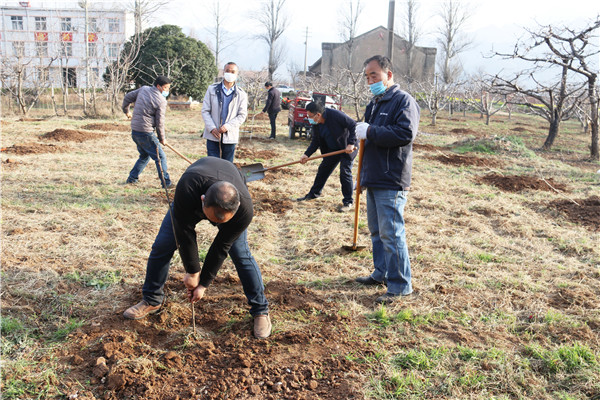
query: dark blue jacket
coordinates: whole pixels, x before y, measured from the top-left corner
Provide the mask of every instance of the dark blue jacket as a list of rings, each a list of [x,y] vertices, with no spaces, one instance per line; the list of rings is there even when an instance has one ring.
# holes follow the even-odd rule
[[[417,134],[420,116],[420,108],[414,98],[400,89],[398,85],[392,85],[377,102],[374,98],[366,108],[365,121],[370,124],[365,145],[361,175],[361,186],[397,190],[406,190],[410,187],[412,164],[412,144]]]
[[[311,142],[305,153],[309,158],[318,148],[323,153],[331,152],[344,149],[350,144],[356,144],[356,139],[355,130],[356,122],[344,113],[334,109],[326,108],[323,115],[325,120],[324,125],[326,125],[330,133],[337,143],[336,148],[329,148],[324,138],[320,136],[321,124],[312,125],[312,137]]]

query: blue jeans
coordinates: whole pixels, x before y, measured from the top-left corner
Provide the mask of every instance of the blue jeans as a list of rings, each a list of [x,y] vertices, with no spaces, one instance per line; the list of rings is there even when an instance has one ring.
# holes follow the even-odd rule
[[[372,188],[367,188],[367,211],[368,225],[371,235],[373,250],[374,271],[370,277],[380,282],[387,278],[387,290],[389,294],[398,295],[407,295],[412,293],[411,270],[408,250],[406,242],[403,214],[408,192],[404,191]]]
[[[139,178],[139,176],[146,166],[150,159],[154,160],[157,170],[159,179],[162,186],[161,164],[166,185],[170,185],[171,181],[167,169],[167,164],[166,157],[160,144],[157,137],[152,133],[148,133],[132,131],[132,140],[136,143],[139,154],[139,157],[129,174],[127,182],[136,182]],[[159,154],[157,158],[157,148],[158,146]],[[159,156],[160,158],[160,164],[159,164]]]
[[[207,140],[207,155],[210,156],[224,159],[233,163],[236,145],[237,144],[226,144],[215,141]]]
[[[164,298],[164,286],[168,277],[172,256],[177,249],[171,221],[170,209],[163,220],[148,259],[145,280],[142,290],[144,299],[151,305],[160,305]],[[253,316],[268,313],[268,302],[264,294],[264,287],[261,272],[249,249],[247,241],[247,230],[234,242],[229,252],[230,256],[236,269],[249,304],[251,307],[250,312]]]

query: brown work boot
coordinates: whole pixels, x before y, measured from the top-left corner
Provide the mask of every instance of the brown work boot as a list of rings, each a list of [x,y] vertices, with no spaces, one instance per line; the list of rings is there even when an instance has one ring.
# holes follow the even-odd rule
[[[149,305],[145,300],[143,300],[136,305],[127,309],[123,314],[124,318],[129,319],[136,320],[141,319],[145,317],[149,314],[153,314],[157,313],[160,309],[162,305],[153,306]]]
[[[258,339],[265,339],[269,337],[271,333],[272,324],[271,323],[270,318],[268,314],[261,314],[263,315],[258,315],[254,317],[254,336]]]

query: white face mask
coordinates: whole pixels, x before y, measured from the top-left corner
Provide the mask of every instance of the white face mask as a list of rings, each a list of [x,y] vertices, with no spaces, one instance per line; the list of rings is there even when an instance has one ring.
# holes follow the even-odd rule
[[[235,82],[236,78],[237,78],[237,74],[233,73],[226,72],[225,74],[224,72],[224,79],[228,82],[232,83]]]

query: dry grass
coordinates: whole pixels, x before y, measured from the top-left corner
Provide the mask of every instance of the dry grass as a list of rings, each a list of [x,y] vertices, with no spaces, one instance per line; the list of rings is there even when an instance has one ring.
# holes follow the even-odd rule
[[[352,283],[353,278],[371,272],[370,250],[346,254],[339,247],[351,243],[353,215],[335,211],[342,199],[336,170],[319,199],[296,204],[293,199],[305,195],[311,185],[319,161],[290,167],[281,173],[267,172],[264,180],[248,183],[254,197],[276,206],[259,208],[249,231],[249,242],[267,285],[284,282],[308,288],[328,312],[344,316],[337,333],[358,342],[356,352],[341,355],[364,366],[358,379],[362,397],[375,399],[410,398],[494,398],[581,399],[600,395],[600,231],[569,221],[550,207],[552,201],[565,198],[554,191],[505,192],[478,182],[477,178],[492,172],[550,178],[568,187],[568,197],[582,200],[599,193],[598,163],[584,161],[585,145],[590,140],[571,126],[571,134],[558,137],[557,150],[549,154],[535,153],[544,136],[540,121],[521,119],[485,127],[477,118],[438,119],[438,127],[430,127],[424,116],[420,144],[443,146],[444,154],[469,140],[520,135],[525,145],[496,149],[493,155],[474,154],[499,160],[504,167],[450,166],[435,159],[439,150],[415,151],[413,183],[405,213],[416,295],[381,310],[372,305],[380,289],[363,289]],[[57,143],[69,147],[65,152],[24,155],[2,154],[2,230],[3,332],[9,339],[3,346],[3,389],[16,394],[5,398],[27,398],[27,385],[20,396],[14,376],[23,363],[30,384],[52,397],[65,387],[40,376],[44,367],[64,377],[70,369],[48,354],[60,354],[54,333],[78,321],[86,327],[103,321],[105,314],[120,314],[139,293],[148,253],[167,206],[153,166],[149,164],[136,186],[123,184],[137,155],[128,132],[110,131],[103,140]],[[190,158],[206,156],[199,111],[172,111],[166,116],[170,144]],[[45,121],[17,121],[11,118],[2,124],[2,147],[40,141],[40,135],[58,128],[79,129],[90,121],[54,117]],[[278,141],[245,140],[239,145],[249,153],[273,149],[278,155],[268,160],[247,158],[235,160],[241,164],[262,162],[266,167],[299,159],[308,142],[287,140],[286,127],[281,125]],[[594,359],[576,368],[554,370],[532,350],[538,347],[548,352],[570,349],[578,344],[590,350]],[[278,311],[278,301],[272,302],[274,325],[278,333],[311,329],[316,321],[290,311]],[[167,149],[170,175],[176,180],[188,164]],[[198,228],[200,249],[207,249],[215,230],[203,223]],[[363,196],[359,243],[370,247]],[[20,320],[24,329],[15,333],[4,329],[8,317]],[[252,131],[254,138],[268,135],[265,121]],[[419,355],[432,367],[406,363]],[[228,260],[221,274],[236,274]],[[185,302],[176,296],[175,301],[185,315]],[[175,259],[176,278],[181,271],[179,257]],[[209,290],[208,296],[219,296],[217,286]],[[469,127],[466,134],[451,129]],[[513,130],[527,123],[527,130]],[[80,382],[91,392],[93,385]],[[124,360],[118,368],[129,368]],[[3,163],[9,157],[14,165]]]

